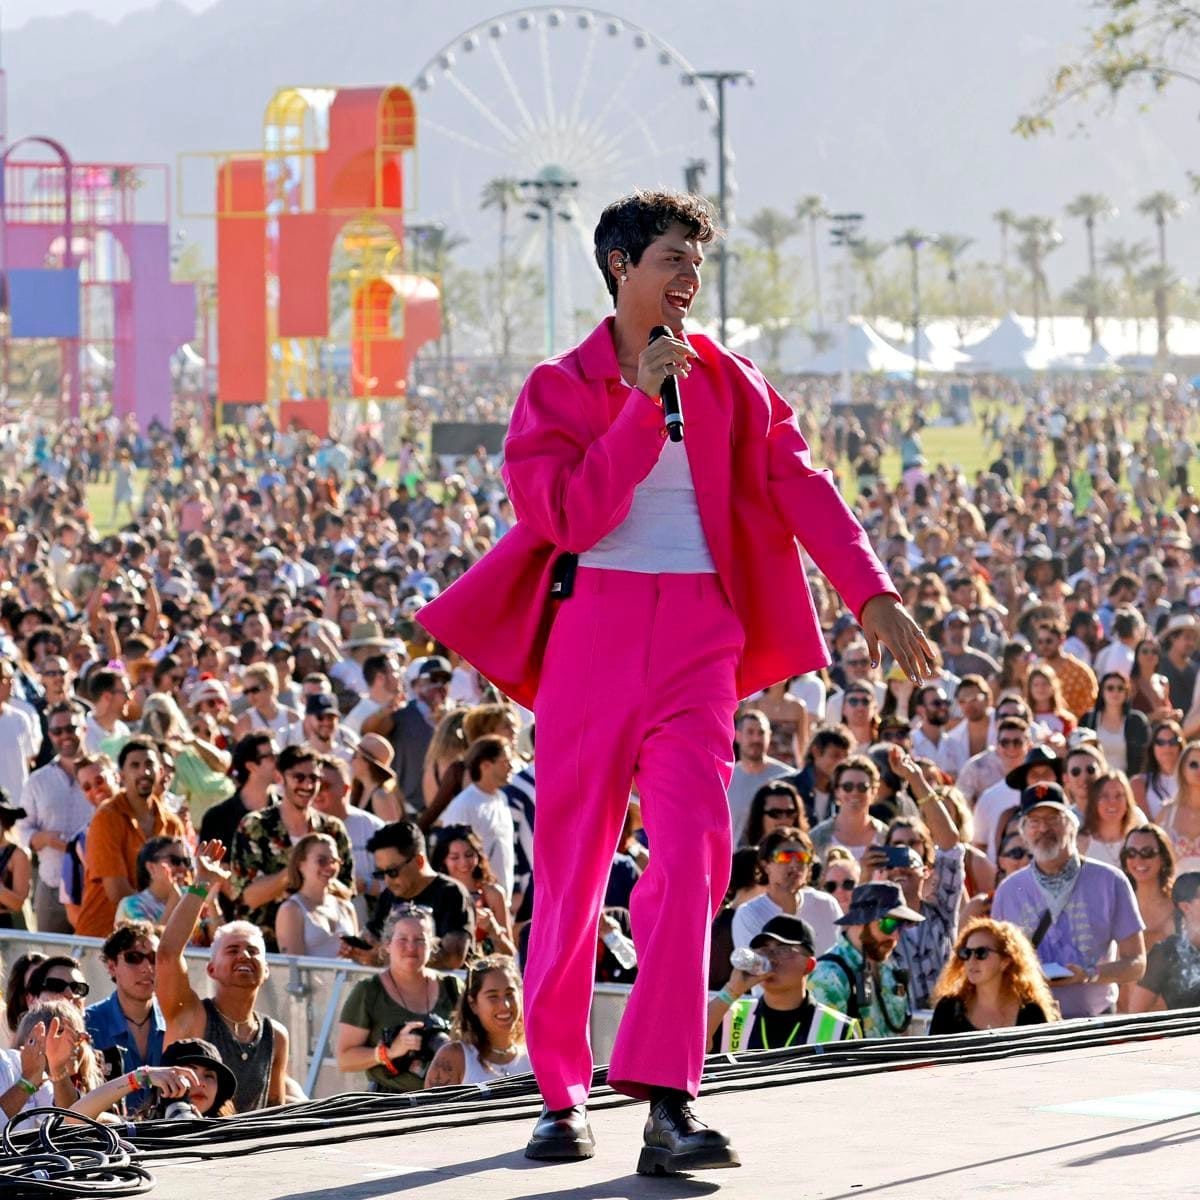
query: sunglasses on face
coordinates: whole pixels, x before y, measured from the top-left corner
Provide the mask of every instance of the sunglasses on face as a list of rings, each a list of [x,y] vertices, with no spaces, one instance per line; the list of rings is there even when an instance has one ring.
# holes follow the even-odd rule
[[[129,950],[122,953],[121,957],[124,963],[132,967],[136,967],[146,963],[154,965],[156,961],[156,951],[144,951]]]
[[[378,881],[385,879],[396,879],[405,868],[412,860],[407,858],[401,864],[390,867],[376,869],[372,871],[372,878]],[[404,906],[407,908],[414,908],[417,906]]]
[[[844,702],[844,706],[849,707],[866,707],[870,702],[867,697],[855,695],[846,698]]]
[[[1177,737],[1172,737],[1165,739],[1156,738],[1153,745],[1160,747],[1179,747],[1182,743],[1181,739]]]
[[[65,736],[78,732],[78,726],[74,724],[68,724],[70,725],[48,726],[48,731],[51,736]]]
[[[968,962],[972,959],[980,961],[984,961],[993,954],[999,954],[1000,952],[994,948],[979,946],[977,947],[964,947],[957,951],[957,957],[964,962]]]
[[[869,659],[865,658],[857,658],[853,659],[844,659],[844,666],[848,667],[863,668],[867,667],[869,664]]]
[[[772,853],[770,861],[776,864],[808,864],[811,860],[811,855],[803,849],[791,849],[779,848]]]
[[[178,868],[191,868],[193,864],[190,857],[182,855],[171,854],[162,856],[155,860],[160,863],[168,863],[172,866]]]
[[[1000,851],[998,857],[1022,861],[1031,857],[1030,852],[1022,846],[1016,846]]]
[[[79,998],[84,998],[90,993],[90,985],[84,980],[49,978],[44,982],[41,989],[42,993],[49,993],[61,995],[69,991]]]
[[[895,933],[900,927],[902,923],[898,918],[888,916],[879,919],[877,923],[882,934],[889,936]]]
[[[1137,858],[1145,860],[1150,860],[1160,856],[1160,850],[1156,847],[1144,847],[1140,848],[1126,847],[1123,851],[1123,856],[1127,858]]]
[[[865,794],[870,791],[870,784],[863,782],[845,781],[838,784],[838,790],[848,794],[852,793]]]
[[[251,686],[243,688],[243,694],[249,696],[256,695],[262,692],[263,688],[260,686]]]
[[[1068,774],[1072,777],[1078,777],[1082,775],[1095,776],[1099,773],[1099,767],[1094,763],[1084,767],[1072,767],[1068,769]]]
[[[852,892],[856,885],[854,881],[850,879],[845,879],[838,881],[827,881],[822,885],[824,890],[829,894],[833,894],[839,891]]]
[[[307,783],[320,783],[320,776],[315,773],[308,773],[292,772],[285,777],[294,784]]]
[[[798,817],[797,809],[793,808],[781,808],[765,809],[763,815],[772,819],[779,820]]]
[[[998,738],[998,745],[1002,747],[1011,748],[1018,748],[1025,745],[1025,740],[1022,738],[1002,738]]]
[[[40,673],[43,678],[48,677],[61,677],[65,676],[65,672],[57,669],[51,670],[42,670]]]

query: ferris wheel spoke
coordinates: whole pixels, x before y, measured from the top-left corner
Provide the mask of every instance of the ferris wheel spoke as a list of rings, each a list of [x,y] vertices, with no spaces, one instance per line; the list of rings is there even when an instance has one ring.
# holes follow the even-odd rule
[[[502,79],[515,107],[519,113],[522,125],[527,131],[534,131],[536,123],[527,106],[508,65],[495,40],[489,40],[489,50],[495,62]]]
[[[485,120],[494,127],[507,142],[515,141],[511,129],[500,120],[488,105],[481,100],[469,86],[464,83],[453,72],[447,71],[445,77],[466,100],[476,109]]]
[[[569,107],[567,121],[568,127],[578,125],[584,92],[589,81],[599,35],[598,27],[594,24],[591,29],[573,96]]]
[[[547,124],[552,129],[556,126],[557,110],[553,90],[553,77],[551,69],[547,30],[545,24],[539,24],[538,28],[539,40],[539,52],[541,61]]]
[[[511,157],[507,153],[493,146],[488,145],[471,136],[449,128],[434,121],[426,116],[422,116],[420,120],[424,129],[429,130],[478,152],[506,161]]]
[[[625,86],[631,79],[638,64],[638,59],[636,55],[631,55],[623,75],[613,85],[608,98],[605,102],[589,121],[585,123],[584,128],[593,127],[601,127],[616,103],[623,93]]]

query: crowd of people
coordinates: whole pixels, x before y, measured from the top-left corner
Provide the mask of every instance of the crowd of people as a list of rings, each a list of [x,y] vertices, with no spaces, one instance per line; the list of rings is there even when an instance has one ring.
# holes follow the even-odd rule
[[[385,1092],[476,1082],[528,1072],[520,980],[535,899],[536,733],[532,717],[421,628],[419,610],[508,532],[514,520],[495,457],[483,450],[448,464],[426,458],[412,429],[391,459],[368,431],[341,442],[263,420],[204,449],[192,426],[141,434],[127,424],[69,426],[36,439],[31,461],[4,461],[0,527],[0,927],[97,938],[113,990],[94,1001],[79,963],[67,955],[5,954],[8,1050],[0,1051],[0,1105],[6,1117],[46,1102],[94,1115],[228,1114],[302,1098],[288,1067],[287,1028],[259,1003],[270,954],[349,959],[371,969],[346,996],[333,1046],[340,1069]],[[744,700],[730,735],[737,758],[728,798],[736,847],[730,891],[712,926],[708,1023],[713,1051],[989,1028],[1200,1004],[1200,506],[1187,484],[1191,398],[1162,383],[1130,395],[1148,422],[1135,439],[1124,409],[1074,385],[1019,395],[1028,419],[1011,423],[1006,390],[975,406],[994,462],[974,477],[924,458],[921,420],[894,407],[871,414],[800,405],[801,424],[818,458],[856,485],[855,507],[912,615],[938,646],[940,674],[920,685],[872,654],[854,617],[817,573],[809,576],[832,664]],[[638,971],[628,900],[653,851],[633,795],[614,855],[596,947],[597,979],[629,983]],[[101,537],[87,509],[87,487],[113,485],[120,529]],[[189,946],[208,956],[209,995],[195,992],[182,957]],[[884,480],[878,462],[886,444],[901,447],[902,479]]]

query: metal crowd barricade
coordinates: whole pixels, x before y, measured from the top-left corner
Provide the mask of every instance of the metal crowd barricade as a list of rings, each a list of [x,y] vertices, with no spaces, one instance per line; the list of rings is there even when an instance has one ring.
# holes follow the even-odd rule
[[[260,993],[257,1010],[285,1025],[289,1036],[289,1073],[311,1098],[365,1090],[366,1078],[362,1073],[346,1074],[338,1071],[333,1051],[338,1020],[348,991],[360,979],[372,974],[379,968],[363,967],[350,961],[268,955],[269,975]],[[0,965],[5,979],[12,962],[22,954],[36,951],[48,955],[68,954],[78,959],[90,987],[89,1003],[105,998],[113,987],[100,953],[101,939],[27,931],[0,930]],[[630,989],[621,985],[597,984],[591,1016],[591,1041],[595,1062],[607,1063]],[[198,996],[211,996],[211,982],[205,972],[211,952],[203,947],[185,951],[189,979]]]

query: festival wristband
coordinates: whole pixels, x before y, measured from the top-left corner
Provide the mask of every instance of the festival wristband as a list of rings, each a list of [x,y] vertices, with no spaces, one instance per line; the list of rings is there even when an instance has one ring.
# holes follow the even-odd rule
[[[716,995],[716,999],[727,1006],[731,1006],[735,1002],[735,998],[727,987],[723,987]]]
[[[207,899],[209,892],[209,886],[197,884],[189,884],[182,889],[184,893],[197,896],[203,899]]]
[[[399,1072],[392,1062],[386,1045],[381,1042],[376,1049],[376,1060],[392,1075],[398,1075]]]
[[[27,1095],[32,1096],[38,1091],[38,1087],[27,1079],[22,1077],[17,1080],[17,1086],[21,1088]]]

